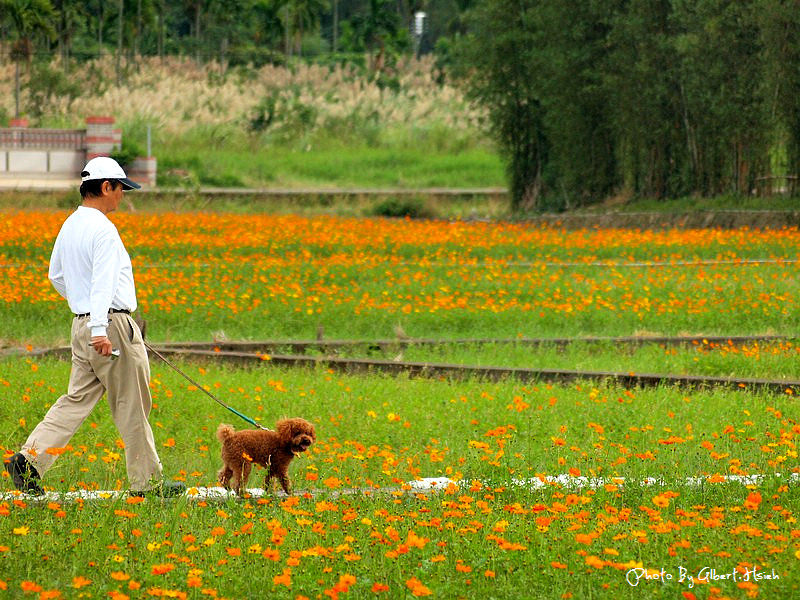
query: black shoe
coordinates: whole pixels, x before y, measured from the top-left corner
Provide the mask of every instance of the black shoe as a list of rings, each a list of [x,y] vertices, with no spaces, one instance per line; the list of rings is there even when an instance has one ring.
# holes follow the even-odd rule
[[[33,495],[40,496],[45,493],[40,484],[40,474],[20,452],[11,457],[9,461],[5,466],[6,470],[10,475],[15,486],[20,491]]]
[[[186,486],[181,482],[164,480],[158,483],[151,489],[142,491],[134,491],[132,490],[128,493],[133,497],[141,497],[152,496],[165,498],[174,497],[182,495],[186,492]]]

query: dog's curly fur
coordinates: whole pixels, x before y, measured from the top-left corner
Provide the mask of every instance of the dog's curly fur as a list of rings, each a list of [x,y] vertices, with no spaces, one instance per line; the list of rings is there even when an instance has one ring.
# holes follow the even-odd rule
[[[301,418],[281,419],[276,425],[276,430],[247,430],[235,431],[230,425],[222,424],[217,429],[217,437],[222,444],[222,457],[223,465],[218,474],[219,483],[227,489],[233,488],[238,494],[242,495],[250,475],[253,463],[258,464],[267,469],[265,480],[265,489],[267,489],[271,478],[277,478],[286,494],[292,494],[291,480],[288,475],[288,466],[295,456],[307,450],[316,440],[315,429],[311,423]]]

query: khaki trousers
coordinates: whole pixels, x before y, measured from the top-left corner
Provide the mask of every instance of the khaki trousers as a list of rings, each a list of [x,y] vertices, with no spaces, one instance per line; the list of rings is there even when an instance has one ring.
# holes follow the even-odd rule
[[[152,431],[148,419],[152,404],[149,386],[150,370],[147,354],[139,328],[130,316],[124,313],[109,313],[108,335],[114,349],[120,349],[120,356],[114,360],[99,354],[90,345],[91,337],[87,317],[73,319],[71,334],[72,364],[68,392],[57,400],[29,436],[21,451],[41,475],[47,471],[60,453],[46,450],[65,447],[105,392],[114,422],[124,441],[127,472],[130,490],[143,491],[150,488],[153,480],[161,480],[162,466],[156,450]]]

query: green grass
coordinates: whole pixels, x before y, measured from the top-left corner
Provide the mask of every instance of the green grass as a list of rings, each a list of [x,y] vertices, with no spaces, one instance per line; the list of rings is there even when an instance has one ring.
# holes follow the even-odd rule
[[[464,188],[505,187],[504,167],[495,151],[482,141],[460,139],[458,133],[448,132],[455,143],[443,135],[426,136],[423,132],[384,132],[375,143],[369,144],[362,140],[343,141],[331,135],[308,138],[302,135],[290,140],[277,140],[265,135],[247,136],[236,130],[218,127],[210,131],[206,127],[188,131],[183,137],[159,139],[159,186],[174,187],[335,188],[403,188],[413,189],[436,187]]]
[[[402,188],[449,187],[460,188],[503,187],[502,168],[495,157],[484,151],[475,150],[456,155],[430,153],[425,150],[359,149],[338,149],[311,151],[301,151],[278,148],[261,149],[255,153],[245,150],[219,151],[213,155],[176,149],[163,162],[166,173],[159,185],[181,186],[182,181],[170,179],[170,170],[189,167],[191,178],[201,186],[221,187],[336,188]]]
[[[624,201],[617,199],[610,199],[606,202],[581,208],[579,212],[595,212],[602,213],[610,211],[625,212],[642,212],[691,213],[699,211],[795,211],[800,210],[800,199],[795,195],[777,193],[767,196],[726,195],[706,197],[662,198],[631,198]]]
[[[561,347],[549,345],[531,346],[508,344],[448,345],[435,347],[411,346],[402,349],[394,348],[384,353],[371,352],[372,357],[393,358],[400,354],[405,361],[450,363],[474,366],[495,366],[537,369],[549,369],[651,373],[721,377],[758,378],[800,380],[799,349],[794,342],[706,345],[677,347],[649,344],[627,346],[610,343],[576,343]]]
[[[122,593],[134,598],[161,595],[200,597],[323,597],[339,583],[354,597],[410,597],[418,582],[439,597],[518,598],[522,587],[533,597],[630,598],[675,596],[689,590],[703,598],[710,586],[689,589],[687,581],[625,583],[625,574],[636,565],[678,573],[680,567],[695,575],[707,566],[723,573],[743,564],[776,571],[780,580],[758,582],[765,597],[787,597],[797,593],[795,520],[800,510],[795,485],[785,486],[787,472],[797,469],[792,401],[785,397],[727,392],[690,392],[667,387],[633,392],[609,386],[432,381],[376,376],[340,376],[321,369],[233,368],[214,362],[179,365],[226,401],[269,425],[281,415],[302,415],[317,424],[318,442],[310,454],[294,461],[290,470],[301,496],[287,503],[282,496],[236,501],[184,500],[130,504],[123,498],[94,502],[0,502],[0,598],[20,596],[24,585],[62,591],[65,597]],[[150,418],[166,473],[194,485],[213,485],[219,460],[213,432],[220,421],[244,425],[162,365],[154,362],[152,384],[155,406]],[[45,485],[53,490],[126,488],[124,466],[116,441],[118,436],[105,406],[99,405],[45,478]],[[66,384],[68,363],[29,357],[0,360],[0,388],[16,409],[2,418],[2,449],[13,452]],[[623,487],[526,489],[513,482],[572,470],[580,476],[628,479]],[[464,487],[431,495],[391,494],[404,481],[439,475],[462,481]],[[685,486],[685,477],[737,473],[773,475],[754,490],[735,483]],[[713,583],[726,597],[743,598],[746,591],[727,579]],[[372,487],[371,495],[337,494],[344,489]],[[664,483],[643,488],[633,482],[656,476]],[[758,491],[761,501],[747,508],[748,494]],[[375,583],[389,590],[374,594]],[[250,485],[258,486],[259,470]]]

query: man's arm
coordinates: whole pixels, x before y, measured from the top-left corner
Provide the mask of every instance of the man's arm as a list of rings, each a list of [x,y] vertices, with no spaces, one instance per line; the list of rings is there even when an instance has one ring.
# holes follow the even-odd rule
[[[97,238],[94,243],[92,257],[92,273],[90,291],[90,317],[88,325],[91,331],[91,342],[96,351],[105,356],[110,356],[113,347],[107,336],[108,314],[118,283],[122,257],[121,253],[122,243],[116,232],[106,231]]]
[[[66,285],[64,280],[63,261],[61,246],[59,236],[54,244],[53,250],[50,259],[48,276],[53,286],[60,295],[66,299]]]

